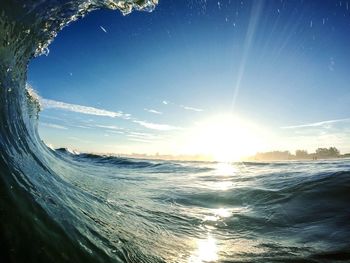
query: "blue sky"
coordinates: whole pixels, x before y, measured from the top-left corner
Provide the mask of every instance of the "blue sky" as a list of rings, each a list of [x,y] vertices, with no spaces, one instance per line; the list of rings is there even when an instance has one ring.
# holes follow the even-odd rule
[[[44,102],[40,120],[40,133],[46,142],[57,147],[64,146],[80,150],[97,152],[198,153],[210,154],[213,150],[190,145],[189,141],[200,137],[201,129],[210,130],[209,126],[216,124],[223,129],[232,130],[232,137],[241,136],[240,141],[252,141],[251,137],[242,135],[242,130],[251,129],[254,138],[259,137],[254,150],[286,149],[293,151],[298,147],[311,151],[318,147],[336,146],[343,151],[350,151],[350,85],[350,16],[349,3],[345,1],[171,1],[162,0],[152,13],[136,12],[124,17],[119,12],[107,10],[96,11],[65,28],[51,45],[49,55],[34,59],[30,64],[28,82],[38,93]],[[212,131],[212,135],[206,135],[196,145],[221,137],[220,131]],[[229,146],[235,149],[236,138]]]

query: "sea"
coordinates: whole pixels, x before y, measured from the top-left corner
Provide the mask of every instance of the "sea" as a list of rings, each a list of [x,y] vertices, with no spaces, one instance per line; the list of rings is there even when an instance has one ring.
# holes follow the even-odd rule
[[[45,53],[49,44],[63,27],[92,11],[101,8],[117,9],[126,14],[134,10],[150,11],[157,5],[157,0],[45,0],[1,0],[0,7],[0,262],[156,262],[350,262],[350,159],[303,161],[265,162],[189,162],[136,159],[74,152],[68,149],[52,149],[46,146],[38,134],[40,103],[26,88],[28,62],[34,57]]]

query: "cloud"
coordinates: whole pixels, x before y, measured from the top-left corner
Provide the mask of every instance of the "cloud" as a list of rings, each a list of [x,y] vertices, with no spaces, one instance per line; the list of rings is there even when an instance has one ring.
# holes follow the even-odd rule
[[[339,119],[323,121],[319,122],[304,124],[300,125],[288,126],[281,127],[281,129],[296,129],[303,128],[318,127],[322,127],[327,126],[331,124],[347,122],[350,122],[350,118],[346,118],[342,119]]]
[[[152,140],[143,139],[139,138],[129,138],[130,141],[140,142],[145,143],[152,143]]]
[[[70,125],[70,126],[78,128],[87,129],[91,129],[91,127],[82,125]]]
[[[165,124],[159,124],[146,121],[141,121],[130,117],[130,114],[126,114],[122,112],[115,112],[96,108],[92,107],[73,104],[52,100],[40,98],[40,102],[43,108],[52,108],[64,110],[74,112],[90,115],[103,116],[114,118],[121,118],[129,120],[142,126],[146,128],[161,131],[178,130],[180,128]],[[95,127],[103,128],[113,130],[122,130],[122,128],[116,126],[110,125],[95,125]]]
[[[47,99],[40,98],[40,102],[43,108],[54,108],[68,111],[80,113],[89,115],[104,116],[114,118],[120,117],[121,118],[128,119],[130,118],[130,114],[125,114],[122,112],[115,112],[102,109],[100,109],[92,107],[79,105],[75,104],[71,104],[63,102]]]
[[[131,131],[126,135],[129,137],[143,139],[160,139],[160,136],[154,134],[142,132],[137,132]]]
[[[66,103],[64,102],[47,99],[42,98],[36,94],[34,90],[27,84],[27,88],[29,92],[32,91],[39,101],[42,108],[47,109],[58,109],[63,110],[90,115],[110,117],[113,118],[121,118],[126,120],[130,120],[132,122],[140,125],[146,128],[159,131],[164,131],[179,130],[183,128],[181,128],[166,124],[160,124],[146,121],[142,121],[132,117],[130,114],[127,114],[120,111],[116,112],[103,109],[75,104]],[[95,125],[93,126],[89,125],[90,127],[94,127],[105,128],[103,129],[119,131],[124,129],[113,125]],[[162,114],[155,110],[149,109],[144,109],[156,114]],[[167,100],[162,102],[165,104],[168,104]],[[64,126],[60,126],[61,128]]]
[[[91,115],[102,116],[104,116],[114,118],[119,117],[127,120],[131,119],[131,115],[120,111],[116,112],[97,108],[88,106],[84,106],[76,104],[71,104],[59,101],[52,100],[43,98],[39,96],[35,90],[27,83],[26,86],[29,95],[39,102],[41,107],[45,109],[46,108],[54,108],[68,111]]]
[[[205,111],[203,109],[192,107],[183,105],[179,105],[180,107],[186,110],[197,111],[195,112],[200,112]]]
[[[133,122],[138,124],[146,128],[154,130],[163,131],[177,130],[181,129],[181,128],[165,124],[161,124],[153,123],[145,121],[133,120]]]
[[[107,129],[114,130],[119,130],[117,131],[121,130],[125,129],[114,125],[94,125],[94,127],[102,128]]]
[[[123,131],[109,130],[105,131],[108,133],[119,134],[125,134],[125,132]]]
[[[187,105],[177,104],[173,102],[164,100],[161,102],[165,105],[174,105],[183,109],[192,111],[201,112],[205,110],[196,107],[186,106]]]
[[[124,130],[125,130],[124,128],[113,125],[94,125],[90,127],[96,128],[100,128],[105,129],[105,132],[115,134],[125,134]]]
[[[158,114],[158,115],[163,114],[162,112],[152,109],[144,108],[144,110],[151,113]]]
[[[50,123],[41,122],[41,126],[42,125],[46,127],[53,128],[57,129],[68,130],[68,128],[64,126],[59,125]]]

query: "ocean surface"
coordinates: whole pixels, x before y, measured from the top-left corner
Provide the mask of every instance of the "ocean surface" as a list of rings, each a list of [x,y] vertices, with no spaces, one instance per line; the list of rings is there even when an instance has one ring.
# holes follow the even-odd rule
[[[217,262],[350,262],[350,160],[261,163],[220,163],[141,160],[75,153],[67,149],[52,150],[43,143],[38,134],[37,128],[40,106],[37,100],[26,87],[27,65],[32,58],[47,52],[47,46],[64,26],[92,11],[101,8],[118,9],[126,14],[134,9],[150,11],[155,7],[157,0],[77,0],[71,1],[1,0],[0,8],[0,262]]]

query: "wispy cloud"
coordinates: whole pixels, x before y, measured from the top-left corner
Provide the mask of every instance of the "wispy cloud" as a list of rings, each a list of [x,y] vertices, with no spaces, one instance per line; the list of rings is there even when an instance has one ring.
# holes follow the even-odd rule
[[[103,129],[118,130],[118,131],[121,130],[125,129],[114,125],[95,125],[92,127],[105,128]]]
[[[82,125],[70,125],[73,127],[85,129],[91,129],[91,127]]]
[[[137,138],[142,139],[160,139],[160,136],[159,136],[155,134],[148,133],[142,132],[137,132],[131,131],[126,135],[129,137]]]
[[[179,104],[166,100],[164,100],[161,102],[165,105],[173,105],[179,107],[183,109],[197,112],[200,112],[205,111],[203,109],[195,107]]]
[[[33,93],[40,102],[40,105],[45,109],[57,109],[89,115],[102,116],[113,118],[120,118],[125,119],[149,129],[160,131],[182,130],[182,128],[166,124],[162,124],[141,120],[131,117],[131,115],[120,111],[117,112],[93,107],[67,103],[59,101],[48,99],[42,98],[36,94],[32,88],[28,83],[27,87],[28,91]],[[112,125],[87,125],[92,128],[96,127],[105,129],[110,130],[118,131],[120,132],[125,129],[120,127]],[[156,114],[161,114],[161,112],[155,110],[149,109],[144,109]],[[168,103],[167,101],[163,101],[164,105]],[[84,126],[83,128],[89,128]],[[63,126],[59,126],[62,128]]]
[[[173,126],[166,124],[161,124],[145,121],[141,121],[131,117],[131,115],[118,111],[119,112],[110,111],[93,107],[67,103],[53,100],[40,98],[40,103],[44,109],[52,108],[75,112],[89,115],[104,116],[114,118],[120,118],[124,119],[129,120],[146,128],[160,131],[164,131],[177,130],[181,128]],[[93,125],[96,127],[113,130],[122,130],[122,128],[116,126],[110,125]]]
[[[154,141],[145,139],[137,138],[129,138],[130,141],[140,142],[145,143],[151,143]]]
[[[165,124],[160,124],[144,121],[137,120],[133,120],[133,122],[138,124],[146,128],[154,130],[163,131],[177,130],[181,129],[181,128]]]
[[[62,118],[60,118],[55,116],[47,115],[42,113],[41,115],[40,113],[40,119],[46,118],[44,119],[50,119],[59,121],[63,122],[61,121],[66,121]]]
[[[106,130],[107,133],[118,134],[125,134],[125,132],[120,130],[119,131],[117,130]]]
[[[164,114],[162,112],[152,109],[144,108],[144,110],[150,113],[159,114],[157,115]]]
[[[79,105],[75,104],[71,104],[63,102],[47,99],[40,98],[40,102],[43,108],[54,108],[58,109],[90,115],[103,116],[114,118],[120,117],[126,119],[130,118],[130,115],[119,111],[119,112],[110,111],[93,107]]]
[[[281,127],[281,129],[296,129],[303,128],[320,127],[327,126],[331,124],[347,122],[350,122],[350,118],[343,118],[345,119],[340,119],[330,120],[318,122],[303,124],[299,125],[287,126]]]
[[[205,111],[203,109],[192,107],[183,105],[179,105],[180,107],[186,110],[194,111],[199,112]]]
[[[66,130],[68,130],[68,128],[64,126],[50,123],[41,122],[41,126],[42,125],[46,127],[57,129]]]

